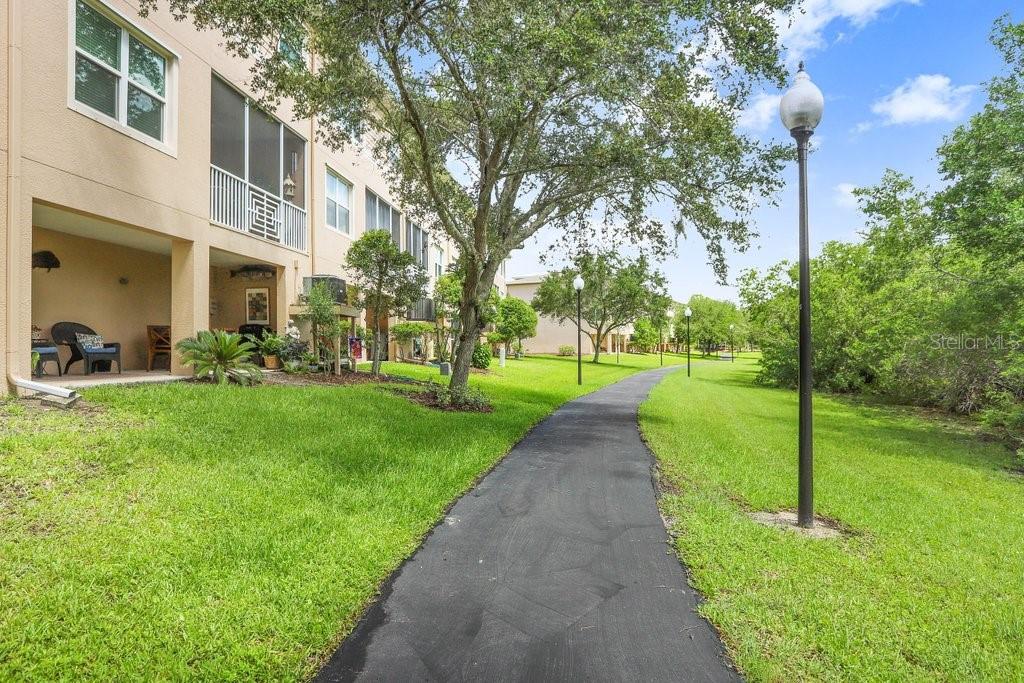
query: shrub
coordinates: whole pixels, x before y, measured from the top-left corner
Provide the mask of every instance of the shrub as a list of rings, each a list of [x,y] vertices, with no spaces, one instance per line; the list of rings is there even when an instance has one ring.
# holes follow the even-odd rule
[[[391,326],[390,332],[394,339],[400,343],[406,344],[417,338],[422,337],[434,331],[434,323],[412,321],[397,323]]]
[[[1014,450],[1019,464],[1024,464],[1024,404],[1015,396],[1009,392],[1003,392],[989,396],[991,405],[980,412],[984,424],[998,437]]]
[[[560,345],[558,348],[558,356],[572,356],[576,354],[576,350],[573,346],[569,345]]]
[[[218,330],[216,331],[200,331],[196,337],[183,340],[178,343],[176,348],[181,354],[182,363],[187,366],[192,366],[200,379],[208,379],[220,384],[225,384],[231,381],[244,385],[256,384],[263,378],[260,370],[251,360],[251,353],[255,346],[250,342],[245,341],[241,335]]]
[[[442,384],[431,381],[425,393],[431,397],[433,406],[444,409],[454,409],[470,411],[488,412],[493,409],[490,401],[482,391],[474,387],[468,387],[453,390],[448,384]]]
[[[283,335],[279,335],[271,331],[265,330],[260,338],[254,335],[246,335],[247,340],[252,343],[262,356],[280,356],[283,351],[291,339]]]
[[[299,374],[308,372],[308,366],[303,363],[299,360],[289,360],[283,362],[282,369],[286,374]]]
[[[490,350],[487,346],[479,343],[477,343],[473,352],[471,362],[472,367],[480,369],[487,369],[491,362],[492,358]]]
[[[300,362],[309,351],[309,346],[307,342],[294,338],[288,338],[279,355],[283,363],[294,362]]]

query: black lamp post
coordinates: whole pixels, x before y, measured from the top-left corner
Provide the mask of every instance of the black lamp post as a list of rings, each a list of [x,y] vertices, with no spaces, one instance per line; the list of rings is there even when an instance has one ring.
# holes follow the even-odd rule
[[[663,324],[659,324],[659,345],[660,365],[663,366],[664,364],[663,352],[664,342],[663,343],[664,335],[664,328]]]
[[[691,365],[690,332],[690,322],[692,315],[692,310],[688,305],[684,313],[686,320],[686,335],[687,357],[687,376],[691,377]]]
[[[811,315],[808,216],[807,162],[809,140],[822,117],[824,101],[821,91],[812,83],[801,62],[792,88],[784,94],[780,104],[780,114],[782,121],[797,143],[799,176],[799,437],[799,474],[798,525],[807,529],[814,526],[813,498],[812,361]]]
[[[578,385],[582,385],[582,340],[581,317],[581,293],[584,286],[584,281],[581,275],[577,275],[573,281],[573,286],[576,292],[577,314],[577,322],[578,336],[577,343]]]
[[[674,315],[673,309],[669,308],[666,312],[667,322],[668,320],[669,335],[668,339],[671,340],[671,336],[672,330],[671,322]],[[663,364],[663,352],[664,342],[662,348],[662,366]]]

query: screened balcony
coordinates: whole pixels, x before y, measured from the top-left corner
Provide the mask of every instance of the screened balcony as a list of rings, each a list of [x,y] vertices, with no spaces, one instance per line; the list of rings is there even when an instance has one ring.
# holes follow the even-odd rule
[[[210,222],[306,252],[308,241],[305,177],[305,140],[273,117],[269,116],[224,81],[212,77],[210,199]]]

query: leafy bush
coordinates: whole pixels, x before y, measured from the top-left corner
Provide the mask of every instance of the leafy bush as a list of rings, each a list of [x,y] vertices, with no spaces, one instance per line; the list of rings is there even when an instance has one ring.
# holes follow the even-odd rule
[[[301,362],[304,356],[309,353],[309,346],[307,342],[294,338],[288,338],[284,346],[278,355],[281,359],[283,363],[294,362]]]
[[[313,352],[320,358],[328,361],[334,357],[334,345],[337,339],[341,338],[344,346],[349,326],[348,321],[340,319],[335,309],[336,304],[334,294],[327,283],[322,281],[314,284],[306,295],[306,302],[305,312],[299,317],[308,320],[310,324],[313,347]],[[343,356],[347,353],[347,349],[345,345],[341,350]]]
[[[487,369],[491,363],[492,357],[490,350],[487,346],[479,343],[477,343],[473,352],[471,362],[472,367],[480,369]]]
[[[506,342],[506,338],[501,334],[497,332],[488,332],[485,337],[488,344],[496,348],[497,346]]]
[[[179,342],[176,347],[180,354],[183,365],[193,367],[198,378],[212,380],[219,384],[227,384],[230,380],[243,385],[259,383],[263,378],[259,369],[251,360],[251,353],[255,348],[254,344],[243,339],[242,335],[218,330],[198,332],[197,337],[185,339]]]
[[[432,398],[432,405],[444,409],[454,409],[470,411],[487,412],[493,409],[492,404],[482,391],[474,387],[467,387],[463,389],[452,389],[448,384],[442,384],[431,381],[425,393]]]
[[[634,323],[634,330],[632,338],[635,347],[639,350],[644,353],[655,350],[659,342],[659,332],[657,328],[651,320],[646,318],[641,318]]]
[[[422,337],[434,331],[434,324],[426,322],[409,321],[394,324],[391,326],[390,331],[395,340],[401,343],[407,343],[417,338]]]
[[[558,348],[558,356],[572,356],[576,354],[576,350],[573,346],[569,345],[560,345]]]
[[[267,330],[265,330],[262,337],[258,338],[254,335],[246,335],[246,337],[258,350],[261,355],[266,356],[280,356],[282,351],[284,350],[291,339]]]
[[[413,345],[413,341],[417,339],[424,339],[434,332],[434,323],[414,321],[406,321],[394,324],[390,328],[390,334],[398,344],[399,348],[399,356],[404,357],[406,353],[412,354],[414,349]]]

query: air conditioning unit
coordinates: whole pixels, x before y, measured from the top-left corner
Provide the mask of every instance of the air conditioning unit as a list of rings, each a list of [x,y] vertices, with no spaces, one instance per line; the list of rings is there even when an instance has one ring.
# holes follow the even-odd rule
[[[335,303],[346,305],[348,304],[347,287],[345,280],[337,276],[331,275],[314,275],[311,277],[303,277],[303,290],[306,295],[311,291],[312,287],[319,283],[325,283],[332,293]]]

